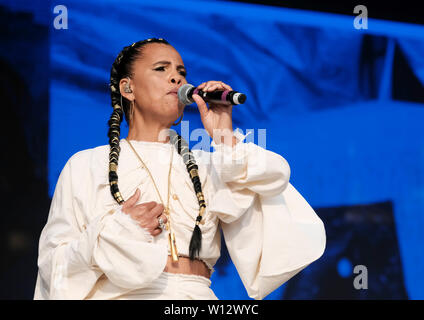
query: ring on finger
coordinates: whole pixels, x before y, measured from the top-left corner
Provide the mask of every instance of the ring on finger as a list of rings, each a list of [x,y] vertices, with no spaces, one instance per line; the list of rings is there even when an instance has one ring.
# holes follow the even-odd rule
[[[162,230],[164,230],[166,225],[165,224],[162,217],[160,217],[158,218],[159,226]]]

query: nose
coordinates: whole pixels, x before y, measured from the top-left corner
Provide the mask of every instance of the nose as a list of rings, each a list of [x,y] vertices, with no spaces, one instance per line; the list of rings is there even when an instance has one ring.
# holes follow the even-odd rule
[[[181,84],[182,80],[181,78],[174,76],[171,77],[171,82],[174,83]]]
[[[179,85],[183,82],[184,77],[176,70],[171,73],[170,78],[171,83]]]

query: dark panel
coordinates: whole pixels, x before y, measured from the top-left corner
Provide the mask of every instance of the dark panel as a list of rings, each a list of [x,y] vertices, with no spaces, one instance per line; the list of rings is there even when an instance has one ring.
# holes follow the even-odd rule
[[[395,100],[412,101],[410,102],[424,103],[424,87],[414,73],[409,62],[407,60],[404,52],[400,49],[399,45],[396,45],[395,50],[393,65],[392,84],[392,98]]]
[[[283,299],[408,299],[404,284],[393,213],[393,209],[391,201],[368,205],[346,206],[334,208],[321,208],[316,211],[326,226],[327,246],[323,256],[288,282]],[[364,274],[363,272],[353,273],[353,268],[358,265],[362,265],[367,268],[368,280],[368,289],[356,289],[353,284],[354,278]]]
[[[38,242],[41,230],[46,221],[50,203],[47,192],[47,152],[48,130],[48,64],[49,58],[48,35],[48,27],[35,24],[31,14],[13,13],[0,6],[0,18],[2,46],[0,50],[0,93],[3,113],[3,133],[7,135],[2,141],[2,156],[0,160],[1,176],[0,190],[2,197],[2,213],[0,217],[1,250],[2,256],[0,267],[0,299],[32,299],[35,286],[37,268]]]

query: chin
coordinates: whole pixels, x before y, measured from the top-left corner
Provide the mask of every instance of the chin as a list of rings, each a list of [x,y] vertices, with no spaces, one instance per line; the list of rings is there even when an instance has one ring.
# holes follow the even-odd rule
[[[176,120],[172,122],[174,122],[178,121],[183,112],[183,110],[177,105],[172,105],[174,106],[168,105],[167,105],[161,110],[163,110],[160,115],[161,118],[165,119],[169,119],[169,121]]]
[[[162,113],[166,113],[166,115],[164,114],[162,115],[171,118],[175,117],[176,114],[177,116],[176,120],[177,119],[179,119],[183,113],[185,106],[177,99],[175,99],[175,100],[171,102],[167,101],[165,103],[161,109],[161,110],[165,111]]]

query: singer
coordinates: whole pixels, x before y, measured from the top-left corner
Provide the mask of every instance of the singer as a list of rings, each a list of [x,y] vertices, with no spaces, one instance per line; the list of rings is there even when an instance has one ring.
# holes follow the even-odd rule
[[[150,38],[125,47],[116,58],[111,69],[110,86],[113,111],[108,122],[109,144],[77,152],[67,161],[58,179],[46,224],[42,231],[39,242],[38,273],[34,299],[218,299],[210,287],[214,265],[220,256],[222,230],[229,253],[249,296],[255,299],[262,299],[322,255],[325,247],[325,230],[322,222],[305,200],[290,183],[290,166],[282,156],[251,143],[244,143],[245,136],[232,128],[232,105],[204,101],[199,95],[193,94],[192,98],[197,105],[203,126],[212,139],[213,152],[189,149],[186,141],[171,128],[182,120],[185,105],[177,97],[178,89],[187,83],[185,66],[179,53],[164,39]],[[233,89],[220,81],[208,81],[196,86],[204,92]],[[124,116],[129,126],[128,137],[120,138],[120,126]]]

